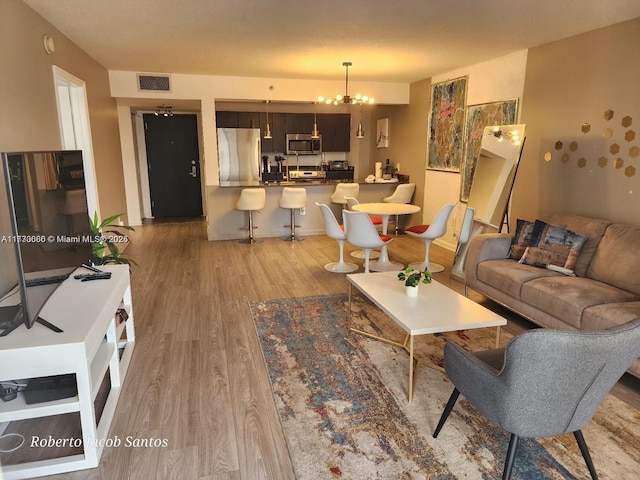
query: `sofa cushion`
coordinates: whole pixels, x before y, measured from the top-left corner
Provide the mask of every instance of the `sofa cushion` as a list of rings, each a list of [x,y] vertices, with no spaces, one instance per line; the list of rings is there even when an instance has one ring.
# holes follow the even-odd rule
[[[478,280],[496,289],[517,299],[520,299],[522,285],[527,281],[538,278],[552,276],[560,276],[558,273],[518,263],[517,261],[508,259],[502,260],[490,260],[479,263],[477,267],[477,276]]]
[[[577,215],[562,213],[552,215],[550,223],[556,225],[566,225],[566,228],[575,232],[588,234],[589,238],[583,246],[576,262],[574,270],[577,276],[586,276],[588,267],[591,262],[600,241],[606,229],[612,223],[608,221],[590,218]]]
[[[565,274],[574,275],[574,268],[579,254],[584,244],[588,238],[587,234],[576,233],[566,229],[563,226],[546,224],[543,229],[538,242],[537,246],[532,245],[528,247],[519,262],[529,265],[546,268],[552,266],[561,267]]]
[[[537,246],[543,228],[547,225],[539,220],[532,222],[520,219],[517,219],[517,224],[516,231],[512,239],[508,257],[515,260],[520,260],[528,246]]]
[[[565,322],[575,328],[580,329],[583,311],[588,307],[605,303],[615,303],[639,300],[638,296],[624,290],[585,277],[569,277],[562,275],[550,277],[540,278],[529,281],[522,286],[520,299],[530,305]]]
[[[612,224],[607,229],[596,251],[587,273],[588,277],[634,293],[640,296],[640,227],[620,224]]]
[[[582,322],[582,329],[587,330],[601,330],[606,329],[626,323],[640,317],[640,300],[633,302],[611,303],[596,305],[586,308],[583,313]]]

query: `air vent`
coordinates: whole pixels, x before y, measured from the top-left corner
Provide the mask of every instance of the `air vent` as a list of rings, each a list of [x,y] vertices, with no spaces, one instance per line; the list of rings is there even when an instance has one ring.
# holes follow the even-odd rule
[[[156,75],[138,74],[138,85],[139,91],[161,91],[170,92],[170,80],[169,76],[165,75]]]

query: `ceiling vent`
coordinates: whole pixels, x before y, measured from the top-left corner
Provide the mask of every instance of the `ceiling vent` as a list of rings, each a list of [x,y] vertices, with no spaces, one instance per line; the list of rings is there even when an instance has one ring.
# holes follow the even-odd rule
[[[159,91],[170,92],[170,77],[167,75],[158,75],[138,74],[138,87],[139,91]]]

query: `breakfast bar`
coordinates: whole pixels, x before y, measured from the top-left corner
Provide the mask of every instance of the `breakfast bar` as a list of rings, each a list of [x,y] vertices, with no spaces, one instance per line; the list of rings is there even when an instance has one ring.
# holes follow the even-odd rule
[[[289,212],[280,208],[278,202],[284,187],[301,187],[307,190],[307,204],[303,212],[296,216],[301,235],[312,235],[324,233],[324,223],[320,210],[315,206],[316,202],[329,205],[337,219],[341,219],[341,206],[330,203],[330,198],[335,189],[337,182],[317,180],[307,181],[270,183],[226,182],[218,186],[208,186],[206,193],[208,206],[209,240],[220,240],[241,239],[244,235],[242,228],[246,226],[244,212],[236,210],[235,205],[243,188],[263,187],[266,191],[266,201],[264,209],[254,214],[253,219],[256,228],[255,235],[263,238],[284,236],[289,232],[285,225],[290,223]],[[358,182],[360,187],[359,202],[379,202],[394,191],[397,183],[376,183]]]

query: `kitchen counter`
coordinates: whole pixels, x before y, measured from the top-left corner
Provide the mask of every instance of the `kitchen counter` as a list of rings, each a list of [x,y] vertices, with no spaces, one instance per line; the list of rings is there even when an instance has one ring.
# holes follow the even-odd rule
[[[360,185],[395,185],[399,183],[409,183],[407,182],[394,182],[390,181],[370,182],[361,181],[355,182],[348,182],[337,180],[301,180],[299,181],[267,182],[228,181],[224,182],[220,182],[220,187],[274,187],[297,186],[301,187],[314,186],[323,186],[332,185],[334,186],[339,183],[357,183]]]
[[[290,221],[290,212],[278,206],[283,187],[298,187],[307,189],[307,200],[304,214],[296,213],[296,223],[302,226],[298,231],[301,236],[321,234],[325,234],[324,221],[320,210],[314,203],[328,204],[340,222],[342,205],[330,203],[330,198],[334,191],[337,181],[308,180],[306,181],[272,183],[264,184],[257,182],[227,182],[223,185],[206,187],[207,203],[210,207],[207,213],[209,240],[223,240],[240,239],[246,234],[242,229],[246,224],[246,213],[235,208],[241,188],[264,187],[266,191],[265,207],[253,216],[255,226],[259,227],[255,233],[256,237],[280,237],[289,233],[289,229],[285,227]],[[358,198],[361,203],[370,202],[380,202],[383,198],[392,194],[398,183],[367,183],[363,181],[357,183],[361,186]],[[421,222],[421,217],[416,216],[415,222]]]

